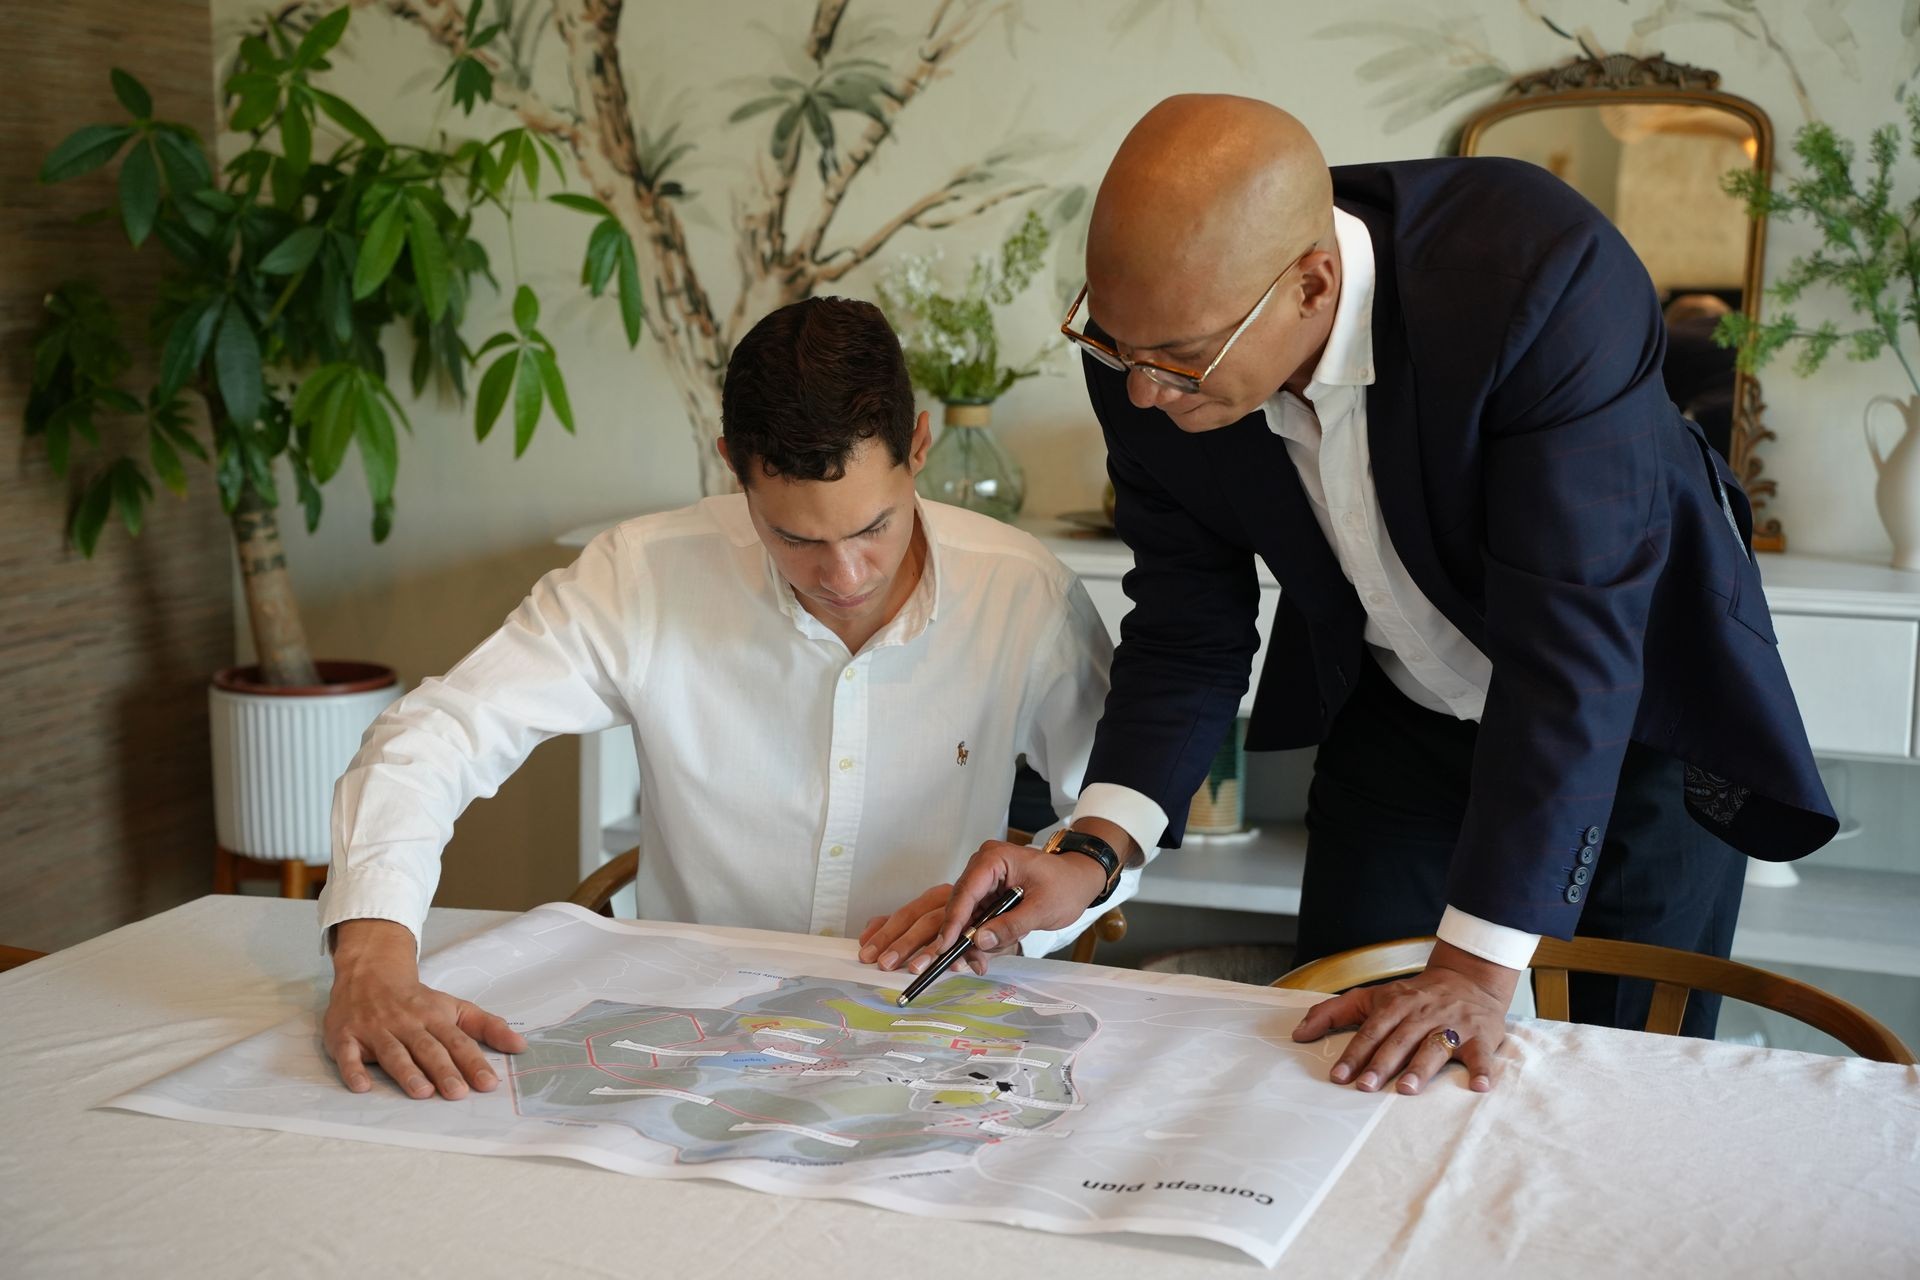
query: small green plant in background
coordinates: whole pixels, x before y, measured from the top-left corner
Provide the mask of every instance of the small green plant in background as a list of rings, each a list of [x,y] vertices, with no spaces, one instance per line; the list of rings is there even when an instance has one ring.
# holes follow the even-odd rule
[[[944,403],[981,403],[996,400],[1017,381],[1038,374],[1045,347],[1023,366],[1002,363],[994,309],[1007,306],[1030,285],[1044,262],[1051,238],[1039,212],[1030,212],[995,252],[983,252],[974,259],[963,292],[952,295],[939,276],[941,253],[904,256],[878,283],[883,310],[901,335],[906,364],[914,385]]]
[[[311,684],[314,677],[278,534],[279,474],[290,476],[310,532],[322,519],[322,486],[357,452],[373,502],[373,539],[389,536],[405,411],[392,391],[382,337],[400,325],[413,339],[408,377],[415,396],[436,385],[464,399],[469,375],[485,363],[474,399],[474,432],[483,441],[510,402],[517,457],[548,412],[570,433],[575,420],[554,346],[538,328],[539,300],[526,284],[513,287],[512,326],[471,350],[461,334],[477,287],[500,285],[473,230],[476,214],[490,211],[510,221],[517,195],[538,195],[544,160],[561,175],[561,156],[544,136],[523,128],[436,147],[389,141],[358,109],[314,82],[349,25],[343,6],[313,19],[290,9],[244,40],[225,88],[226,124],[245,144],[217,175],[192,128],[155,118],[150,94],[134,77],[114,69],[111,84],[130,120],[81,128],[52,151],[41,170],[45,183],[79,178],[119,158],[117,216],[135,248],[157,241],[171,259],[142,326],[158,351],[158,380],[139,395],[121,384],[133,363],[111,306],[90,282],[64,283],[46,298],[47,319],[35,341],[26,433],[42,441],[56,476],[81,465],[76,444],[93,450],[68,525],[71,542],[89,557],[113,513],[136,535],[154,491],[149,475],[184,496],[187,457],[210,463],[236,540],[263,677],[272,684]],[[598,216],[581,277],[595,296],[616,282],[629,345],[640,339],[641,300],[632,241],[597,201],[560,196],[569,207]],[[468,56],[448,73],[458,103],[468,110],[491,93],[486,68]],[[143,449],[114,456],[99,427],[114,418],[145,422]],[[482,0],[472,0],[461,39],[469,55],[494,43],[503,28],[482,23]]]
[[[1920,385],[1910,353],[1901,343],[1903,325],[1920,335],[1920,196],[1901,204],[1894,197],[1890,172],[1901,151],[1901,130],[1892,123],[1873,132],[1867,147],[1871,171],[1863,186],[1853,179],[1854,146],[1817,121],[1800,129],[1793,147],[1805,170],[1779,190],[1770,189],[1764,175],[1748,170],[1732,171],[1722,180],[1726,191],[1743,199],[1752,215],[1805,219],[1820,228],[1822,247],[1791,262],[1783,278],[1768,291],[1789,306],[1818,284],[1839,288],[1854,313],[1867,319],[1862,327],[1845,331],[1831,321],[1806,329],[1790,311],[1763,323],[1739,311],[1723,317],[1714,334],[1721,346],[1738,348],[1738,368],[1751,374],[1789,344],[1801,344],[1794,370],[1803,376],[1813,374],[1838,347],[1853,361],[1869,361],[1891,349],[1918,393]],[[1920,97],[1908,101],[1908,152],[1920,159]]]

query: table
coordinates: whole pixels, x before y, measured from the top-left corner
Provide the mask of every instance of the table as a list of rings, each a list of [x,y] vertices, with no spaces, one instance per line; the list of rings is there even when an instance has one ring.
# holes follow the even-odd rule
[[[311,903],[209,896],[0,976],[0,1274],[5,1276],[442,1274],[481,1277],[771,1274],[844,1280],[851,1270],[934,1278],[1016,1273],[1063,1277],[1247,1277],[1261,1270],[1232,1249],[1131,1235],[1075,1238],[981,1224],[933,1221],[847,1203],[770,1196],[716,1183],[638,1180],[557,1161],[482,1158],[179,1122],[91,1108],[135,1086],[298,1013],[320,1013],[328,985]],[[1397,1100],[1279,1266],[1300,1274],[1405,1276],[1798,1274],[1913,1276],[1920,1253],[1920,1069],[1546,1023],[1515,1022],[1500,1088],[1478,1097],[1449,1074],[1424,1097]],[[506,919],[501,913],[435,909],[425,930],[428,948],[444,946]]]

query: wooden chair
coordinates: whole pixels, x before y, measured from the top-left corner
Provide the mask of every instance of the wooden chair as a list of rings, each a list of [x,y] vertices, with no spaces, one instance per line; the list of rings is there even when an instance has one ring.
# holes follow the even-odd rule
[[[636,847],[619,854],[583,880],[567,900],[572,903],[607,916],[612,917],[611,901],[615,894],[636,880],[640,850]],[[1095,950],[1099,942],[1117,942],[1125,936],[1127,923],[1119,908],[1115,907],[1104,913],[1073,942],[1069,958],[1078,963],[1092,963]]]
[[[329,869],[328,864],[310,865],[297,859],[279,860],[263,860],[236,853],[216,845],[213,892],[220,894],[235,894],[241,881],[265,880],[279,883],[282,898],[305,898],[325,884]]]
[[[1653,981],[1655,990],[1644,1030],[1657,1034],[1678,1035],[1690,990],[1702,990],[1783,1013],[1828,1034],[1865,1059],[1906,1065],[1916,1063],[1914,1055],[1891,1030],[1849,1002],[1795,979],[1737,962],[1653,945],[1580,936],[1570,941],[1542,938],[1531,962],[1537,1013],[1542,1019],[1569,1021],[1568,972],[1580,972]],[[1350,950],[1299,966],[1271,984],[1294,990],[1337,993],[1359,985],[1407,976],[1424,968],[1436,940],[1430,937],[1393,941]]]
[[[0,945],[0,972],[4,972],[41,958],[48,953],[4,945]]]

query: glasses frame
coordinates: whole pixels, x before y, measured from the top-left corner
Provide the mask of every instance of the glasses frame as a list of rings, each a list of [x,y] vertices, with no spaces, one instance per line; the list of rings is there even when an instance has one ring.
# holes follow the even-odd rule
[[[1253,307],[1234,329],[1220,349],[1203,370],[1194,370],[1147,360],[1138,360],[1125,356],[1112,346],[1083,332],[1072,330],[1073,320],[1088,295],[1090,284],[1083,284],[1060,327],[1061,334],[1075,345],[1093,354],[1109,366],[1125,373],[1137,369],[1151,381],[1174,390],[1189,393],[1197,392],[1205,381],[1219,366],[1238,340],[1260,315],[1282,281],[1312,253],[1318,249],[1317,240],[1293,260],[1276,276]]]

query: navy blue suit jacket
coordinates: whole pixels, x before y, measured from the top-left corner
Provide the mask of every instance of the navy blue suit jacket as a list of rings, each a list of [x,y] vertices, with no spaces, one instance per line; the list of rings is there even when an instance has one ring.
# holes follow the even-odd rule
[[[1424,595],[1492,661],[1492,675],[1473,762],[1471,797],[1451,868],[1448,902],[1479,917],[1533,932],[1570,937],[1580,910],[1565,894],[1576,850],[1607,821],[1629,738],[1686,762],[1686,803],[1696,818],[1740,851],[1775,861],[1806,855],[1837,829],[1777,650],[1758,570],[1747,551],[1752,512],[1735,479],[1668,399],[1661,376],[1665,333],[1652,284],[1633,251],[1600,212],[1547,171],[1521,162],[1474,157],[1334,168],[1335,203],[1367,225],[1378,264],[1372,332],[1377,380],[1367,391],[1367,428],[1379,505],[1394,548]],[[1118,530],[1136,556],[1124,586],[1131,600],[1086,781],[1122,783],[1155,799],[1172,819],[1164,844],[1178,846],[1190,798],[1243,698],[1256,645],[1257,554],[1283,587],[1246,741],[1256,751],[1320,742],[1362,670],[1364,611],[1317,523],[1296,471],[1261,410],[1214,432],[1184,434],[1162,412],[1129,403],[1122,374],[1085,359],[1086,382],[1107,442]]]

